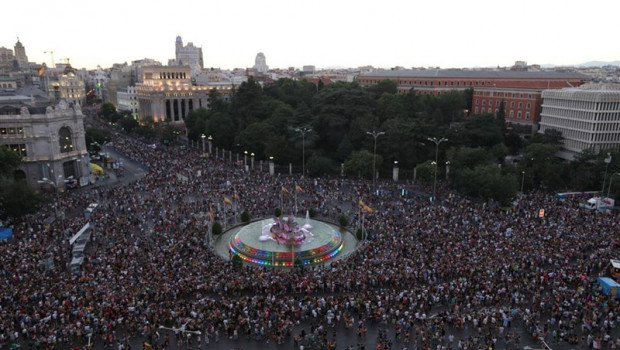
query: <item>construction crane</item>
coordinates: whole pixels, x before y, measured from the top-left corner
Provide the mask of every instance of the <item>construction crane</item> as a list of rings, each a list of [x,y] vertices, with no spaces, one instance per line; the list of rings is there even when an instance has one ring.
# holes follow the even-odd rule
[[[52,68],[55,68],[54,53],[54,51],[44,51],[45,54],[48,54],[48,52],[51,56]]]

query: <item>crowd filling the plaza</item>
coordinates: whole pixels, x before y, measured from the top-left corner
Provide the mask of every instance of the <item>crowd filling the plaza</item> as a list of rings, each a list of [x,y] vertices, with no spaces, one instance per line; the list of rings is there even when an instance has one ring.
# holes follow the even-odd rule
[[[88,334],[93,342],[122,349],[128,340],[140,338],[145,347],[165,349],[171,340],[158,327],[196,331],[180,333],[180,340],[209,347],[220,338],[249,337],[257,342],[294,343],[299,346],[335,349],[337,336],[331,330],[356,333],[361,340],[369,327],[378,327],[377,348],[489,349],[499,344],[519,344],[518,334],[549,339],[564,345],[617,349],[620,303],[603,293],[595,279],[605,273],[619,235],[619,214],[580,210],[576,201],[535,192],[519,197],[509,209],[471,201],[440,187],[436,206],[424,198],[375,195],[370,181],[339,178],[305,178],[246,171],[217,158],[202,158],[192,150],[162,152],[136,140],[121,138],[113,142],[118,151],[150,168],[147,175],[126,186],[96,187],[63,193],[60,205],[68,212],[80,212],[92,202],[100,203],[89,219],[77,214],[49,225],[43,221],[54,214],[49,206],[14,226],[14,239],[0,246],[0,349],[19,344],[59,350],[86,344]],[[301,269],[277,269],[235,264],[214,254],[208,235],[210,211],[218,222],[246,210],[254,218],[271,217],[280,203],[281,187],[294,191],[296,185],[305,190],[297,200],[301,212],[313,208],[320,217],[336,219],[344,214],[353,227],[360,221],[360,198],[374,211],[363,216],[368,237],[350,257],[319,266]],[[77,274],[66,268],[71,251],[66,241],[89,221],[93,228],[84,264]],[[292,196],[284,195],[284,208],[293,208]],[[50,258],[55,268],[51,269],[40,262]],[[298,325],[308,325],[301,334],[292,330]],[[222,201],[234,195],[235,206]],[[537,217],[540,208],[546,210],[543,218]],[[378,185],[389,189],[389,183],[380,181]],[[457,336],[465,329],[468,336]]]

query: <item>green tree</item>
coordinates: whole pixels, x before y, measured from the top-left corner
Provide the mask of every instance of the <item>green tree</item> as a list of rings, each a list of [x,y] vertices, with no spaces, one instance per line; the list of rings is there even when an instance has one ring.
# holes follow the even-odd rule
[[[129,115],[125,114],[118,122],[119,126],[125,131],[129,133],[133,132],[135,129],[139,127],[139,124],[137,120],[130,114]]]
[[[21,156],[15,152],[5,147],[0,147],[0,219],[14,219],[18,220],[25,215],[34,211],[38,207],[39,198],[36,194],[27,184],[25,180],[16,179],[15,172],[18,168],[21,162]]]
[[[18,167],[21,162],[21,157],[18,153],[11,150],[8,147],[0,146],[0,177],[13,177],[13,172]]]
[[[100,113],[102,117],[107,119],[116,114],[116,107],[111,103],[108,102],[103,104],[102,103]]]
[[[216,236],[221,234],[223,230],[221,225],[218,221],[214,221],[212,225],[212,234]]]
[[[331,158],[315,154],[308,159],[306,166],[306,170],[309,176],[323,176],[330,175],[336,173],[336,166]]]
[[[362,150],[351,153],[351,155],[344,163],[345,172],[352,175],[358,175],[368,178],[372,178],[373,160],[373,154],[367,150]],[[383,157],[377,153],[376,160],[376,168],[379,169],[383,161]]]

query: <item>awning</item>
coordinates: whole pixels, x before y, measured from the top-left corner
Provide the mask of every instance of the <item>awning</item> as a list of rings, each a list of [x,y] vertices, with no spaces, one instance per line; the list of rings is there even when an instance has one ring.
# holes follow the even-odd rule
[[[104,173],[104,169],[100,166],[94,163],[90,163],[90,167],[93,173],[99,174],[103,174]]]

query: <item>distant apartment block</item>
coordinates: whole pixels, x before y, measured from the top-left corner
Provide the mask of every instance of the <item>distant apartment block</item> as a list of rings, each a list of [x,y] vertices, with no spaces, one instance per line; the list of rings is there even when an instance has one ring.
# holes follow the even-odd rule
[[[593,149],[596,153],[620,146],[620,85],[602,84],[587,84],[579,88],[570,88],[558,90],[547,90],[542,93],[542,107],[540,127],[540,132],[550,129],[561,131],[563,138],[563,144],[558,156],[567,160],[572,160],[585,149]]]
[[[118,110],[123,111],[130,112],[134,117],[138,116],[139,110],[139,106],[137,90],[137,86],[128,86],[128,87],[117,90],[117,94]]]
[[[590,80],[589,76],[577,73],[551,72],[503,71],[482,71],[443,69],[434,69],[430,70],[389,70],[365,72],[358,77],[358,82],[364,86],[376,84],[384,79],[396,80],[399,92],[406,93],[412,89],[417,93],[439,95],[454,90],[473,89],[472,109],[469,114],[497,113],[503,100],[505,104],[506,121],[514,123],[529,125],[536,129],[540,118],[541,95],[543,90],[571,87],[577,87]]]
[[[201,72],[204,67],[203,61],[203,57],[202,48],[194,46],[192,42],[188,42],[184,47],[181,36],[177,36],[175,43],[175,58],[174,63],[168,65],[183,66],[189,66],[191,71],[191,78],[196,78]]]

